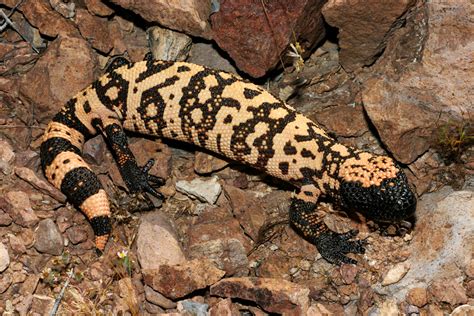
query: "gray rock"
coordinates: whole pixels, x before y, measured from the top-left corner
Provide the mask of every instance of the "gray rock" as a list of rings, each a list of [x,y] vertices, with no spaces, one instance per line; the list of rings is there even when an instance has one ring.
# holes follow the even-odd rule
[[[3,243],[0,243],[0,272],[2,272],[7,269],[10,263],[10,259],[7,248]]]
[[[197,302],[190,300],[186,300],[178,302],[177,310],[180,312],[187,312],[191,314],[191,315],[200,316],[207,316],[208,314],[209,305]]]
[[[39,224],[35,234],[35,242],[34,247],[40,252],[49,254],[54,255],[60,255],[63,250],[63,239],[60,233],[58,228],[52,219],[43,219]]]
[[[217,178],[215,177],[207,180],[203,180],[198,178],[191,180],[193,181],[181,180],[176,182],[176,189],[180,192],[196,198],[203,202],[206,202],[210,204],[215,204],[222,190],[221,184],[217,182]]]
[[[393,297],[400,301],[404,299],[410,289],[418,287],[425,288],[434,281],[442,279],[453,280],[462,280],[464,272],[472,259],[474,240],[474,192],[468,191],[454,191],[447,187],[437,192],[425,195],[419,200],[416,214],[417,221],[413,234],[413,239],[408,249],[412,254],[405,263],[411,268],[399,282],[382,288],[377,286],[377,292]]]
[[[177,235],[168,218],[160,212],[150,212],[143,216],[138,230],[137,241],[137,252],[139,263],[143,269],[152,269],[157,268],[163,264],[174,265],[182,263],[186,261],[185,255],[177,238]]]
[[[166,309],[171,309],[176,307],[176,303],[170,300],[149,286],[145,285],[144,290],[145,288],[145,296],[147,301],[153,304],[157,305]]]
[[[189,54],[190,55],[188,61],[194,63],[201,65],[207,66],[211,68],[225,71],[233,73],[236,73],[237,71],[233,65],[219,53],[216,49],[212,44],[202,43],[194,43]]]
[[[147,34],[151,52],[154,59],[158,60],[177,61],[184,61],[186,58],[191,47],[192,41],[190,37],[182,33],[181,33],[155,26],[148,29]]]

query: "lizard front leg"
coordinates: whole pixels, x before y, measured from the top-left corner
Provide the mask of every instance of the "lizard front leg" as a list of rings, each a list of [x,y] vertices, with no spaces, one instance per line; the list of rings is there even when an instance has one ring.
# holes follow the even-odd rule
[[[349,263],[356,265],[357,261],[345,255],[349,253],[365,253],[364,246],[365,242],[361,240],[351,240],[352,237],[356,236],[358,232],[354,230],[341,234],[331,231],[323,221],[323,217],[316,213],[316,202],[321,192],[312,184],[302,186],[298,195],[292,199],[290,210],[290,222],[306,239],[315,245],[323,258],[329,262],[336,264]]]

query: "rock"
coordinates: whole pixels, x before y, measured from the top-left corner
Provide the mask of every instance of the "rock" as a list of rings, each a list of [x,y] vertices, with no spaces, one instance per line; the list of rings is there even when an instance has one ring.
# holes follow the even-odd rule
[[[398,315],[400,314],[396,301],[392,299],[389,299],[381,303],[381,305],[379,311],[379,315]]]
[[[34,246],[39,252],[54,255],[60,255],[63,250],[63,240],[61,235],[56,225],[53,220],[48,218],[43,220],[39,223],[38,227],[35,233],[35,242]]]
[[[356,265],[348,264],[342,264],[340,268],[340,273],[343,280],[345,284],[352,284],[354,281],[357,275],[360,270]]]
[[[126,298],[128,307],[132,310],[135,309],[139,310],[137,309],[139,308],[137,295],[134,285],[133,287],[132,279],[129,277],[124,277],[118,281],[118,289],[120,297],[125,298]]]
[[[238,220],[240,224],[243,228],[246,234],[250,236],[256,242],[258,238],[259,230],[265,222],[266,216],[265,211],[266,205],[262,203],[262,199],[251,193],[226,184],[224,187],[225,194],[229,201],[234,215]]]
[[[209,309],[209,316],[232,316],[232,302],[230,298],[226,299],[220,299],[220,301]]]
[[[4,139],[0,135],[0,172],[1,172],[5,174],[10,174],[12,169],[11,163],[15,157],[15,153],[12,147],[8,141]]]
[[[31,169],[24,167],[16,167],[14,171],[17,176],[31,185],[35,188],[44,193],[50,196],[60,203],[66,203],[66,196],[61,192],[50,184],[50,183],[43,180],[38,177]]]
[[[473,298],[474,296],[474,280],[471,280],[467,282],[465,286],[466,290],[466,293],[468,297]]]
[[[95,77],[94,72],[94,68],[96,60],[91,48],[85,40],[79,37],[60,37],[52,43],[30,71],[21,77],[20,92],[27,98],[34,101],[35,107],[35,116],[40,122],[49,121],[58,110],[67,101],[76,93],[91,83]],[[50,74],[45,77],[45,73]]]
[[[247,253],[241,242],[236,239],[226,239],[222,238],[199,243],[192,244],[189,248],[189,258],[207,258],[213,261],[219,269],[225,270],[227,275],[246,275],[248,264]]]
[[[198,178],[191,180],[193,181],[181,180],[176,182],[176,187],[177,191],[181,192],[196,198],[203,202],[206,202],[210,204],[215,204],[221,192],[222,188],[216,177],[205,180]]]
[[[78,9],[75,20],[78,27],[82,35],[91,45],[93,47],[102,53],[105,54],[109,53],[113,48],[113,44],[110,40],[110,36],[108,26],[108,22],[107,18],[103,18],[91,15],[87,10],[83,9]]]
[[[53,38],[57,37],[60,34],[65,36],[72,35],[77,35],[77,31],[71,22],[64,18],[58,13],[54,11],[46,0],[27,0],[22,2],[19,8],[30,24],[38,28],[42,35],[43,34]]]
[[[306,287],[281,279],[247,277],[242,278],[226,278],[211,286],[210,294],[217,296],[243,299],[252,301],[259,305],[266,311],[272,313],[279,313],[291,315],[305,315],[309,305],[309,294],[310,290]]]
[[[308,308],[307,315],[332,315],[334,314],[330,311],[323,305],[319,303],[315,303],[317,304],[312,305]]]
[[[194,63],[216,69],[232,73],[236,73],[237,71],[235,67],[229,62],[229,60],[222,56],[220,52],[216,49],[215,44],[201,43],[194,43],[191,48],[189,55],[188,62]]]
[[[314,46],[322,39],[325,33],[322,16],[320,10],[325,1],[314,1],[306,0],[294,2],[290,5],[284,0],[276,0],[269,2],[262,2],[256,3],[252,0],[245,0],[241,1],[221,1],[219,11],[211,15],[211,21],[213,33],[213,38],[222,49],[228,53],[235,62],[238,68],[254,77],[260,77],[280,63],[280,58],[290,43],[299,43],[306,53],[311,51]]]
[[[17,305],[16,303],[15,309],[19,314],[20,315],[27,315],[32,305],[33,296],[34,295],[30,294],[22,298],[22,299]]]
[[[155,290],[158,291],[170,299],[177,299],[187,295],[197,290],[205,288],[208,286],[213,284],[219,280],[224,276],[225,272],[215,267],[212,261],[204,259],[196,259],[176,265],[168,265],[164,264],[155,269],[149,269],[143,270],[144,282]]]
[[[7,248],[3,243],[0,243],[0,272],[2,272],[7,269],[10,263],[10,259]]]
[[[187,233],[188,239],[187,247],[190,258],[207,258],[213,260],[218,268],[225,270],[227,275],[240,274],[246,274],[248,265],[247,252],[251,247],[249,241],[242,230],[239,221],[234,218],[230,212],[222,208],[208,208],[203,211],[199,217],[189,229]]]
[[[191,38],[185,34],[166,29],[156,26],[147,29],[147,34],[150,45],[150,50],[154,59],[158,60],[179,61],[184,61],[187,57],[192,44]]]
[[[429,304],[427,308],[427,314],[431,316],[444,316],[445,314],[441,309],[441,308],[434,304]]]
[[[147,301],[154,304],[164,308],[167,309],[172,309],[176,307],[176,303],[163,296],[162,294],[154,290],[150,287],[145,285],[144,290],[145,288],[145,296]]]
[[[39,219],[33,210],[28,196],[29,195],[22,191],[9,191],[6,195],[6,199],[10,206],[6,210],[12,218],[15,223],[21,226],[26,227],[33,227],[38,223]]]
[[[155,159],[155,163],[151,169],[150,168],[150,173],[162,178],[165,180],[170,178],[172,166],[172,161],[171,163],[172,156],[171,149],[166,145],[162,143],[157,141],[153,141],[141,138],[131,144],[130,143],[130,148],[133,152],[137,159],[138,165],[144,165],[151,158]]]
[[[110,40],[113,44],[114,48],[110,54],[113,56],[126,54],[129,56],[130,60],[135,62],[143,60],[145,56],[149,51],[148,44],[145,31],[140,28],[135,26],[132,22],[123,18],[116,14],[113,19],[108,24],[109,32],[111,36]]]
[[[200,151],[196,151],[195,155],[194,166],[194,171],[198,174],[209,174],[215,171],[217,171],[227,167],[228,163],[227,161]]]
[[[350,137],[360,136],[369,129],[365,116],[363,108],[361,105],[344,104],[330,107],[314,113],[310,113],[308,116],[324,126],[330,131],[334,132],[337,136]]]
[[[467,303],[468,299],[466,295],[466,291],[458,281],[454,279],[437,279],[429,286],[428,290],[433,297],[439,302],[447,303],[454,306]]]
[[[176,234],[168,218],[160,212],[151,212],[142,216],[140,225],[138,229],[137,238],[137,254],[140,265],[143,269],[154,269],[164,264],[167,264],[171,266],[185,262],[185,256],[178,240],[177,239]]]
[[[184,301],[179,301],[177,307],[178,312],[185,313],[189,313],[190,315],[201,316],[205,316],[209,315],[208,312],[209,306],[208,304],[204,304],[192,301],[193,300],[182,300]]]
[[[385,47],[384,43],[394,28],[401,28],[401,21],[395,22],[416,2],[412,0],[407,0],[399,1],[395,0],[380,2],[381,1],[343,0],[329,0],[323,7],[322,12],[326,22],[332,26],[339,28],[338,37],[340,49],[340,62],[346,71],[352,71],[363,66],[367,66],[372,64]]]
[[[13,221],[13,220],[9,214],[5,212],[0,210],[0,226],[9,226]],[[1,204],[0,207],[1,209]]]
[[[55,300],[54,298],[43,295],[35,294],[34,296],[33,294],[33,299],[31,309],[33,311],[51,311],[53,307]],[[39,316],[42,313],[38,313]],[[33,312],[32,315],[34,315]]]
[[[472,110],[471,90],[474,83],[474,65],[467,57],[474,49],[474,35],[470,21],[471,3],[467,0],[452,2],[428,2],[408,16],[405,27],[397,31],[388,42],[384,54],[377,62],[372,70],[374,76],[366,81],[362,96],[365,109],[383,142],[396,159],[407,164],[413,161],[422,154],[434,143],[439,141],[440,128],[459,122],[470,122],[469,114]]]
[[[67,229],[66,232],[68,239],[74,245],[87,241],[88,239],[87,227],[83,226],[74,226]]]
[[[422,307],[428,303],[428,294],[425,288],[413,288],[408,291],[408,293],[406,299],[408,303],[414,305],[418,307]]]
[[[425,288],[434,281],[442,279],[455,283],[463,277],[465,268],[469,265],[472,257],[474,241],[472,230],[474,226],[474,192],[466,191],[454,191],[447,187],[437,192],[426,194],[418,200],[417,211],[417,221],[412,240],[406,250],[413,254],[406,262],[411,268],[399,282],[387,286],[380,290],[385,294],[398,300],[404,299],[410,289],[420,287]],[[439,291],[441,295],[447,291]],[[448,285],[443,284],[443,288]]]
[[[49,0],[51,7],[57,12],[67,19],[72,19],[75,15],[76,4],[73,2],[64,2],[61,0]]]
[[[9,288],[12,283],[12,277],[10,273],[6,272],[1,274],[2,277],[0,279],[0,294],[3,294]],[[2,260],[1,252],[2,246],[3,244],[0,243],[0,260]],[[0,272],[2,272],[1,269]]]
[[[146,20],[150,22],[157,22],[165,27],[185,33],[194,36],[203,37],[209,39],[211,38],[210,27],[207,21],[211,12],[211,8],[210,1],[204,0],[173,1],[167,0],[137,0],[133,1],[125,0],[112,0],[111,2],[115,3],[138,14]]]
[[[146,301],[145,302],[144,307],[147,312],[152,315],[170,315],[166,313],[165,314],[165,310],[156,305],[153,304]],[[145,314],[143,315],[149,315],[147,314],[143,313]]]
[[[10,246],[12,250],[15,254],[22,254],[26,252],[26,247],[22,240],[16,236],[12,234],[8,234],[10,245]]]
[[[392,284],[393,284],[399,281],[406,275],[410,268],[410,266],[405,262],[398,264],[390,269],[385,276],[382,282],[382,285],[385,286]]]
[[[449,316],[470,316],[474,315],[474,306],[472,305],[461,305],[454,309]]]
[[[84,0],[85,4],[89,12],[95,15],[101,16],[103,17],[112,15],[115,11],[100,0]]]
[[[19,293],[24,296],[30,295],[34,293],[39,282],[40,278],[39,276],[34,274],[30,274],[22,284],[20,288]]]
[[[473,278],[474,278],[474,258],[472,258],[466,268],[465,272],[468,277]]]

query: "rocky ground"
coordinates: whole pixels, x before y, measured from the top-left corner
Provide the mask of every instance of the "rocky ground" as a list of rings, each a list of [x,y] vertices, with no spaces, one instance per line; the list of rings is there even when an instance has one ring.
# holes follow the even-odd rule
[[[58,314],[127,315],[266,315],[271,313],[290,315],[474,315],[474,156],[473,139],[474,33],[472,1],[369,1],[303,0],[299,1],[201,0],[183,1],[3,0],[0,5],[0,310],[5,315],[43,315],[58,307]],[[45,125],[68,99],[100,75],[112,56],[126,55],[132,61],[142,60],[149,51],[158,59],[185,60],[237,73],[260,84],[325,127],[342,142],[378,153],[387,152],[403,164],[420,198],[412,228],[375,223],[357,214],[347,214],[329,201],[319,203],[327,224],[337,232],[356,228],[369,243],[366,254],[356,256],[358,265],[333,266],[322,259],[314,246],[305,241],[289,227],[287,209],[293,188],[265,175],[182,143],[130,136],[131,147],[141,164],[153,157],[159,162],[151,172],[167,179],[161,190],[166,199],[161,201],[128,195],[109,152],[100,135],[85,144],[85,155],[109,193],[114,211],[114,233],[102,258],[95,255],[92,229],[83,215],[67,204],[63,195],[47,183],[39,167],[38,150]]]

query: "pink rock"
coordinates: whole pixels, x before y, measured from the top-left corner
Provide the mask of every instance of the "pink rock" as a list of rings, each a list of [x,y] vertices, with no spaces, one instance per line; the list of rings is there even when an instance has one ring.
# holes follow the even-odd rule
[[[191,227],[188,231],[188,242],[187,246],[190,258],[208,258],[213,260],[219,268],[225,270],[229,276],[236,273],[240,274],[247,271],[248,261],[246,254],[251,248],[249,240],[245,235],[238,220],[234,218],[230,212],[223,208],[211,208],[205,210]]]
[[[384,41],[388,36],[395,22],[416,1],[410,0],[405,0],[401,1],[397,0],[384,1],[374,0],[367,1],[361,0],[329,0],[324,6],[322,11],[325,19],[330,25],[339,28],[340,63],[345,69],[351,71],[363,66],[369,65],[373,63],[378,55],[384,48]]]
[[[39,29],[40,33],[44,34],[50,37],[55,37],[59,34],[65,35],[78,34],[78,32],[71,22],[64,18],[58,13],[53,10],[49,2],[45,0],[27,0],[22,2],[19,8],[30,23],[34,26]]]
[[[210,39],[210,28],[207,21],[211,11],[210,1],[204,0],[188,0],[184,1],[164,0],[112,0],[111,2],[115,3],[142,16],[146,20],[152,22],[157,22],[163,26],[195,36],[198,36]]]
[[[252,237],[253,241],[257,241],[259,230],[263,225],[266,217],[265,210],[266,206],[262,203],[262,199],[257,197],[253,194],[237,188],[233,186],[226,185],[224,188],[225,194],[229,200],[234,215],[238,220],[240,224],[244,229],[246,234]]]
[[[10,205],[10,207],[6,209],[7,213],[12,217],[14,222],[19,225],[25,227],[31,227],[37,224],[39,220],[32,208],[28,195],[22,191],[9,191],[6,195],[6,199]]]
[[[448,303],[453,306],[467,303],[468,299],[466,295],[466,291],[456,280],[452,279],[440,279],[433,282],[429,288],[429,291],[438,302]]]
[[[325,33],[320,9],[325,1],[315,0],[288,1],[284,0],[260,1],[246,0],[222,0],[219,11],[211,15],[211,21],[214,39],[220,47],[228,53],[236,63],[237,67],[254,77],[261,77],[269,70],[273,68],[281,61],[280,57],[285,60],[284,52],[290,43],[298,42],[308,53],[323,37]]]
[[[100,0],[84,0],[85,4],[89,12],[99,16],[109,16],[113,14],[115,12],[110,7],[105,4]]]
[[[75,245],[83,242],[89,239],[88,238],[87,228],[83,226],[74,226],[72,227],[71,227],[66,231],[68,238],[71,243]]]
[[[266,311],[272,313],[281,313],[287,315],[305,315],[309,305],[309,296],[310,290],[306,287],[281,279],[246,277],[244,278],[227,278],[220,281],[212,286],[210,291],[211,295],[215,295],[223,297],[238,298],[252,301],[258,304]]]
[[[78,9],[76,12],[76,22],[82,36],[90,42],[92,46],[101,52],[106,54],[112,50],[113,44],[110,40],[110,35],[108,29],[108,21],[106,18],[102,18],[95,16],[91,15],[87,10],[83,9]]]
[[[219,280],[224,276],[225,272],[215,267],[211,260],[204,259],[197,259],[189,261],[176,265],[162,265],[155,269],[151,269],[143,270],[144,282],[155,290],[169,298],[174,299],[180,298],[196,290],[201,289],[213,284]]]
[[[374,76],[366,82],[362,97],[367,114],[377,130],[383,142],[398,160],[404,163],[411,163],[422,154],[434,143],[438,141],[441,128],[455,122],[468,122],[473,119],[468,116],[472,111],[472,88],[474,84],[474,62],[465,56],[471,56],[474,46],[474,36],[471,30],[470,1],[464,0],[453,2],[428,2],[409,17],[405,27],[397,31],[388,42],[385,52],[374,68]]]
[[[93,71],[96,63],[95,57],[89,44],[83,39],[79,37],[60,37],[52,43],[30,71],[21,78],[21,92],[27,99],[34,100],[36,118],[40,121],[48,121],[59,109],[67,101],[76,93],[91,83],[95,76]]]
[[[137,237],[137,254],[140,264],[143,269],[154,269],[159,267],[164,264],[172,266],[185,262],[185,256],[177,237],[176,233],[167,217],[159,212],[152,212],[142,216]]]

